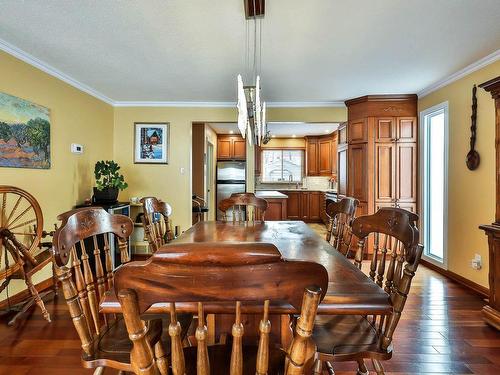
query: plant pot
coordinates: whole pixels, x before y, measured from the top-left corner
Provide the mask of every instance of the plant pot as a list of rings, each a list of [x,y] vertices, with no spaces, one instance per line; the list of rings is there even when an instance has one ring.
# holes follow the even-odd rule
[[[119,191],[117,188],[106,188],[102,190],[98,190],[95,186],[93,189],[94,195],[92,200],[96,203],[113,203],[117,202]]]

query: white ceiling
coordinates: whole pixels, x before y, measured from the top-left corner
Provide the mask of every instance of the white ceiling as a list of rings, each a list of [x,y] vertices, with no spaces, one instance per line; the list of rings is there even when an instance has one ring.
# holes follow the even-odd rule
[[[268,122],[267,125],[268,129],[273,137],[300,137],[316,135],[322,135],[331,133],[338,129],[338,123],[315,123],[293,122]],[[240,134],[236,123],[209,123],[210,127],[218,134]]]
[[[0,0],[1,15],[0,30],[0,48],[28,54],[85,86],[114,101],[188,101],[235,102],[236,75],[244,69],[245,26],[242,0],[152,0],[132,1]],[[262,82],[264,99],[271,102],[334,102],[366,94],[385,93],[416,93],[439,80],[500,49],[500,0],[268,0],[263,26]]]

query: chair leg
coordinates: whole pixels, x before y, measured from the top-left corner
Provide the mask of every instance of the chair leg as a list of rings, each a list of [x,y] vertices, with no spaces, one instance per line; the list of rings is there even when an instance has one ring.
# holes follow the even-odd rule
[[[377,374],[378,375],[385,375],[384,369],[380,361],[376,359],[372,359],[372,363]]]
[[[328,362],[325,362],[327,370],[329,375],[335,375],[335,372],[331,363],[327,361]]]
[[[315,359],[313,371],[313,375],[322,375],[323,365],[322,361],[319,359]]]
[[[359,359],[361,360],[357,360],[358,366],[358,368],[357,375],[369,375],[369,372],[365,364],[363,359]]]
[[[168,375],[168,361],[163,344],[161,340],[156,343],[154,347],[155,357],[156,363],[161,375]]]
[[[93,375],[100,375],[104,374],[105,367],[97,367],[94,372]]]

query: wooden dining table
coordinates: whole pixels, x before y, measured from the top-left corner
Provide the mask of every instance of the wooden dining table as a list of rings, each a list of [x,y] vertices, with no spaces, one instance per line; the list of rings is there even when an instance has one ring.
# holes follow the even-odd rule
[[[226,242],[245,242],[270,243],[276,246],[285,259],[313,261],[322,264],[327,270],[329,277],[328,289],[325,297],[318,308],[318,314],[330,314],[385,315],[392,312],[392,306],[388,294],[371,280],[348,259],[341,254],[306,224],[301,221],[274,221],[241,223],[204,221],[196,224],[177,238],[174,243],[187,243]],[[287,326],[289,315],[298,313],[294,307],[288,304],[278,303],[271,303],[270,314],[281,315],[281,341],[285,344],[289,339],[289,332],[284,332],[283,327]],[[100,310],[102,314],[121,313],[121,307],[115,295],[111,292],[101,301]],[[147,313],[168,313],[170,304],[154,304],[148,309]],[[215,304],[207,309],[212,308],[212,313],[232,313],[233,307]],[[177,311],[196,311],[196,306],[188,304],[176,305]],[[251,304],[243,307],[242,312],[249,314],[260,312],[260,309],[254,311]],[[167,245],[158,250],[159,253],[169,251]],[[195,245],[192,251],[196,251]]]

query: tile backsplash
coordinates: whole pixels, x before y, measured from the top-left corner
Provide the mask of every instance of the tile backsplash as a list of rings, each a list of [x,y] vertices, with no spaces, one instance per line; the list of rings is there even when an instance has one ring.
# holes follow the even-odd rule
[[[330,189],[330,184],[328,176],[309,176],[303,178],[302,183],[299,183],[299,187],[303,187],[312,190],[325,190]],[[277,190],[283,189],[296,188],[297,184],[295,183],[262,183],[257,181],[256,185],[256,189],[260,189]],[[336,184],[332,188],[336,188]]]

